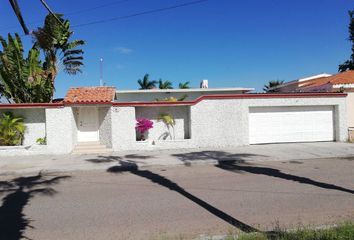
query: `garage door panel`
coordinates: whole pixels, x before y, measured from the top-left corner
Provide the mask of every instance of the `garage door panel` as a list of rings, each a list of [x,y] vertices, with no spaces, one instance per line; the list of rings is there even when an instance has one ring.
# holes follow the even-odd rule
[[[334,141],[333,114],[333,106],[316,106],[314,107],[274,107],[250,108],[249,128],[250,132],[250,143],[253,144],[261,143],[294,142],[321,141]]]

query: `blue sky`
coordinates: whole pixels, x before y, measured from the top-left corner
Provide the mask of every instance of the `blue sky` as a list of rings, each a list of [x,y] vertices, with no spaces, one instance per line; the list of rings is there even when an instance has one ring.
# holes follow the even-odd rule
[[[60,72],[56,82],[56,97],[63,97],[70,86],[93,86],[99,84],[99,58],[104,58],[104,79],[107,85],[114,86],[120,89],[138,89],[137,80],[147,73],[154,79],[171,80],[176,87],[179,82],[191,81],[191,87],[197,87],[201,79],[209,79],[209,87],[253,87],[259,90],[270,80],[278,79],[287,81],[323,72],[335,73],[339,64],[350,57],[350,44],[348,40],[348,10],[354,9],[354,1],[350,0],[229,0],[211,0],[198,4],[172,10],[115,21],[78,27],[74,26],[93,21],[127,15],[188,2],[193,0],[112,0],[90,1],[47,0],[48,4],[57,12],[68,14],[75,33],[74,38],[83,39],[88,43],[84,46],[85,56],[85,66],[82,74],[73,77]],[[27,1],[18,0],[30,28],[34,29],[42,24],[46,12],[38,0]],[[0,35],[4,36],[9,32],[22,32],[7,0],[0,0]],[[31,46],[31,37],[25,37],[27,47]],[[102,5],[108,6],[91,10]]]

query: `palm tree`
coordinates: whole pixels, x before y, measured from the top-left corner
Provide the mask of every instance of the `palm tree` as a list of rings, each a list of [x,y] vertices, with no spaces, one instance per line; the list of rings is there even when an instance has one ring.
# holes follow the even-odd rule
[[[40,60],[40,51],[35,45],[30,49],[26,58],[24,56],[24,51],[21,39],[17,33],[13,38],[9,33],[7,41],[0,36],[0,41],[3,49],[0,53],[0,94],[6,98],[10,102],[20,103],[39,102],[50,102],[54,90],[51,86],[51,79],[43,68],[43,64]]]
[[[166,126],[168,130],[168,135],[169,135],[171,140],[175,138],[175,131],[174,127],[176,123],[174,117],[170,114],[163,113],[158,116],[158,121],[163,121]],[[170,130],[170,126],[172,128],[173,132],[173,137]]]
[[[0,145],[5,146],[10,146],[22,144],[22,142],[25,130],[25,126],[22,117],[14,117],[12,113],[10,112],[5,112],[7,113],[3,113],[3,117],[1,118],[0,119]]]
[[[63,69],[67,74],[75,74],[81,71],[83,56],[83,51],[77,47],[84,44],[84,41],[80,40],[69,41],[72,34],[70,30],[70,24],[68,20],[63,20],[59,14],[55,16],[60,19],[65,27],[58,23],[53,15],[49,14],[45,20],[44,26],[33,33],[35,42],[25,59],[23,55],[24,51],[21,39],[17,33],[14,37],[8,35],[8,42],[0,37],[0,41],[3,48],[2,53],[0,50],[0,93],[10,101],[18,103],[41,102],[50,102],[54,94],[54,85],[57,74]],[[43,62],[39,59],[41,50],[45,58]]]
[[[67,74],[74,75],[81,72],[81,66],[83,66],[83,50],[78,48],[86,43],[82,40],[74,40],[70,41],[70,37],[71,37],[73,33],[70,29],[70,24],[69,20],[65,20],[62,18],[62,14],[48,14],[45,19],[44,26],[40,28],[33,32],[35,43],[44,53],[45,59],[45,70],[49,71],[51,75],[51,80],[53,88],[56,77],[59,71],[63,69]],[[56,20],[56,19],[60,19],[60,23]]]
[[[20,24],[25,34],[28,35],[29,33],[29,31],[22,16],[22,14],[18,3],[17,0],[9,0],[9,2]],[[51,14],[56,18],[56,17],[53,12],[48,5],[44,0],[40,0],[40,1],[42,4],[48,11]],[[57,20],[59,22],[60,22],[58,18]]]
[[[179,88],[182,89],[189,89],[190,87],[189,86],[190,82],[188,81],[184,83],[179,83]]]
[[[166,81],[162,81],[162,79],[159,79],[159,89],[173,89],[172,82],[167,80]]]
[[[285,81],[275,80],[271,80],[273,81],[269,81],[269,83],[265,85],[264,86],[263,91],[268,92],[275,92],[279,91],[276,89],[272,89],[278,86],[283,84],[284,82]]]
[[[142,81],[140,78],[138,81],[138,83],[140,86],[139,90],[148,89],[152,89],[156,88],[157,81],[153,80],[149,80],[149,74],[145,74]]]

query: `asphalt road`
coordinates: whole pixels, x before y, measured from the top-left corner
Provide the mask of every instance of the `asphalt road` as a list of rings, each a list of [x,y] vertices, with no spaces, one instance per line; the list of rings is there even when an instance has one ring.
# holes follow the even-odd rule
[[[243,163],[228,161],[215,166],[210,165],[182,167],[138,169],[133,166],[111,168],[106,171],[94,171],[53,174],[31,175],[23,177],[14,176],[0,177],[0,239],[12,240],[24,237],[35,240],[143,239],[159,239],[163,236],[192,238],[200,234],[217,235],[240,229],[245,231],[260,230],[269,230],[278,225],[282,227],[293,227],[310,224],[317,225],[330,224],[347,220],[354,220],[354,157],[341,159],[321,159],[301,161]]]

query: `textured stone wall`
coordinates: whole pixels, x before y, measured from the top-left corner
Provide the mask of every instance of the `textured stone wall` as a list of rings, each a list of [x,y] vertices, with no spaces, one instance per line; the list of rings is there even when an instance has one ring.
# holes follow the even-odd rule
[[[99,136],[100,142],[110,148],[112,147],[112,131],[111,112],[111,107],[99,107]]]
[[[135,129],[135,107],[112,107],[111,115],[112,127],[112,147],[114,151],[125,150],[131,150],[136,149],[135,142],[136,144]]]
[[[196,105],[191,107],[191,124],[192,128],[191,133],[194,145],[204,147],[215,146],[213,147],[228,146],[240,146],[249,144],[249,108],[254,107],[294,106],[334,106],[334,117],[335,141],[346,141],[348,133],[347,130],[346,107],[346,98],[257,98],[254,99],[242,99],[220,100],[209,100],[203,101]]]
[[[12,110],[1,109],[0,112],[1,116],[3,112],[11,112],[16,116],[20,116],[24,118],[24,122],[26,127],[23,144],[24,146],[36,144],[36,140],[39,138],[44,138],[46,135],[46,123],[45,125],[46,120],[45,113],[45,109],[41,108],[33,108],[31,109],[10,109]]]
[[[60,154],[70,153],[73,149],[76,142],[75,136],[76,128],[76,124],[73,109],[70,107],[65,107],[63,108],[52,108],[46,109],[46,116],[47,138],[47,144],[48,150],[52,153],[57,154],[62,153]]]
[[[184,92],[148,92],[126,93],[117,93],[117,102],[125,102],[146,101],[156,101],[156,99],[162,100],[163,99],[171,97],[177,98],[177,99],[182,97],[186,94],[188,96],[184,99],[188,101],[193,100],[194,100],[204,95],[213,95],[230,94],[241,93],[241,90],[240,92],[236,92],[233,90],[228,91],[204,92],[190,92],[188,89]]]
[[[354,128],[354,92],[348,92],[347,101],[347,107],[348,123],[348,127]]]
[[[186,107],[177,106],[164,109],[164,107],[136,107],[115,107],[112,113],[112,124],[113,146],[114,150],[152,150],[161,149],[184,148],[209,147],[232,147],[245,145],[249,145],[249,107],[256,107],[293,106],[332,106],[334,109],[334,117],[335,141],[346,141],[348,136],[346,113],[346,98],[317,98],[310,98],[265,98],[245,99],[215,100],[204,100],[192,106],[186,111]],[[155,125],[150,134],[153,141],[141,142],[137,142],[135,138],[135,117],[146,117],[152,119],[162,110],[167,110],[165,112],[172,112],[177,116],[181,116],[180,126],[182,126],[181,121],[190,120],[190,139],[183,139],[181,134],[174,140],[156,140],[161,129],[159,125]],[[177,130],[179,134],[183,133],[182,127]],[[153,132],[154,128],[157,132]]]
[[[191,107],[191,138],[196,146],[201,147],[230,147],[245,144],[244,139],[244,129],[247,125],[245,122],[245,117],[248,113],[242,106],[242,100],[205,100]]]

